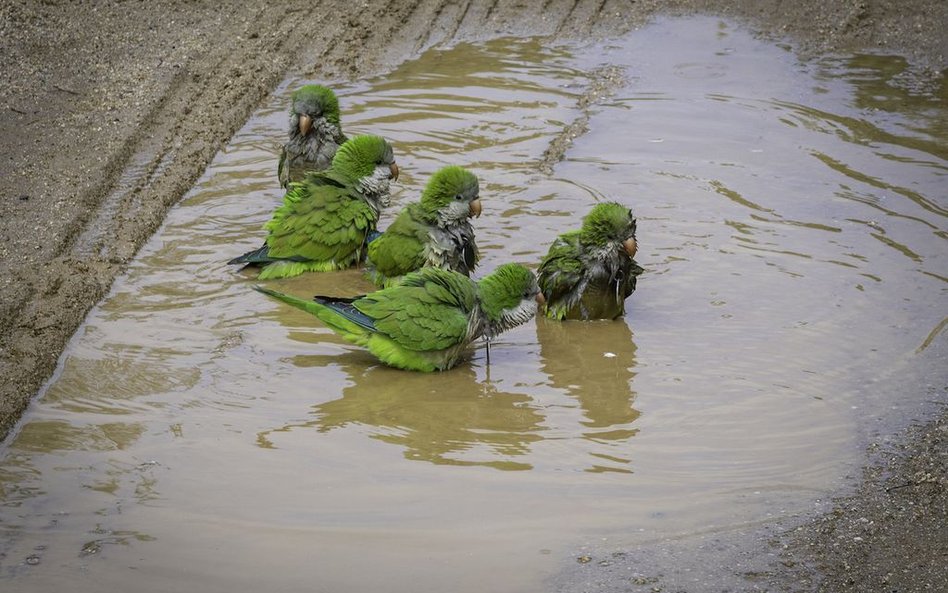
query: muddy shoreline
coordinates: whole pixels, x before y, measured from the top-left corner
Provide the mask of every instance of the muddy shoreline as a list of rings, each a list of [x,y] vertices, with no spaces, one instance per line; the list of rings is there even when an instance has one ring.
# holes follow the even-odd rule
[[[551,39],[596,39],[622,34],[662,15],[712,14],[734,19],[772,39],[786,39],[804,54],[846,50],[904,54],[920,71],[941,72],[948,66],[948,41],[941,27],[948,19],[948,4],[939,0],[911,0],[896,4],[879,0],[803,1],[790,6],[775,0],[586,1],[580,0],[449,2],[442,0],[365,2],[353,13],[353,3],[334,0],[317,3],[288,0],[276,11],[266,2],[41,2],[6,2],[0,5],[0,148],[0,278],[0,439],[8,433],[54,370],[60,353],[91,307],[103,297],[143,243],[157,229],[169,208],[187,192],[212,158],[264,98],[289,72],[324,81],[356,79],[383,71],[438,43],[513,35],[545,36]],[[944,417],[909,435],[909,449],[944,433]],[[929,456],[936,475],[944,475],[944,437]],[[551,148],[550,167],[568,148],[568,141]],[[816,531],[808,543],[787,544],[812,548],[820,541]],[[944,480],[939,494],[944,505]]]

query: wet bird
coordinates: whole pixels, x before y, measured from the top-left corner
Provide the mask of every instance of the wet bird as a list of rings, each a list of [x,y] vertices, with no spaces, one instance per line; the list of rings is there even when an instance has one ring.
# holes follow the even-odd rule
[[[468,346],[479,337],[490,339],[533,318],[543,298],[533,272],[518,264],[504,264],[477,282],[460,273],[430,267],[407,275],[400,284],[353,299],[318,297],[308,301],[259,286],[255,289],[314,315],[346,340],[365,348],[385,364],[401,369],[426,372],[450,369],[462,359]]]
[[[382,235],[370,241],[367,250],[367,265],[369,276],[380,287],[395,285],[407,274],[425,267],[433,267],[450,270],[469,276],[477,263],[478,255],[470,218],[482,214],[478,180],[474,174],[459,166],[447,166],[434,173],[422,193],[420,201],[407,205]]]
[[[381,208],[389,204],[390,182],[399,176],[391,145],[381,137],[366,135],[352,138],[342,145],[328,170],[308,174],[301,183],[292,184],[283,201],[264,228],[269,231],[264,246],[234,259],[228,263],[262,266],[259,279],[292,277],[309,271],[324,272],[352,267],[361,261],[368,235],[375,231]]]
[[[326,170],[330,165],[337,150],[347,139],[341,128],[338,101],[334,92],[329,88],[319,85],[306,85],[292,92],[289,119],[288,141],[283,145],[280,155],[278,167],[278,176],[282,187],[287,188],[290,182],[301,181],[307,172]]]
[[[624,314],[624,300],[635,290],[637,276],[644,270],[632,259],[637,251],[636,232],[636,221],[631,210],[615,202],[598,203],[584,218],[581,229],[562,234],[553,243],[538,270],[539,284],[546,299],[545,316],[555,319],[614,319]]]

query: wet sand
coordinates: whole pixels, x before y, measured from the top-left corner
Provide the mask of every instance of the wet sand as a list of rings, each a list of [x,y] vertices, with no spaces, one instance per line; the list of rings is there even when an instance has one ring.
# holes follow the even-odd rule
[[[331,0],[317,4],[288,0],[276,11],[263,2],[110,3],[5,2],[0,8],[0,148],[0,273],[0,438],[7,434],[51,373],[63,348],[88,311],[103,295],[177,200],[191,187],[214,155],[275,86],[291,71],[319,81],[349,80],[379,73],[437,43],[512,35],[545,36],[552,39],[588,39],[618,35],[645,24],[653,16],[701,13],[720,15],[742,21],[769,38],[785,39],[804,54],[853,49],[903,54],[920,68],[940,73],[948,63],[947,4],[941,0],[800,2],[790,6],[776,0],[682,1],[550,0],[543,2],[477,1],[454,3],[445,0],[366,2],[353,14],[353,3]],[[905,438],[910,456],[894,453],[891,467],[911,469],[921,456],[930,459],[933,493],[925,497],[929,509],[944,512],[944,419]],[[834,564],[834,554],[844,550],[819,538],[827,521],[845,521],[845,513],[816,524],[805,543],[789,543],[803,554],[822,553],[821,559],[790,563],[822,566],[833,575],[864,574],[857,561],[876,562],[859,547]],[[934,531],[929,551],[944,565],[944,532]],[[909,528],[920,525],[895,512],[878,519]],[[569,147],[551,146],[550,167]],[[903,497],[909,488],[885,491]],[[894,544],[902,547],[915,540],[905,537]],[[870,505],[869,511],[885,508],[881,503]],[[896,548],[887,557],[902,558]],[[917,448],[929,442],[928,454]]]

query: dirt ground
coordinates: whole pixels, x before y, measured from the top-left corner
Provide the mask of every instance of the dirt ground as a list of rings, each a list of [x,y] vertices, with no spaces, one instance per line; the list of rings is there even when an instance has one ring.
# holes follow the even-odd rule
[[[0,1],[0,319],[0,438],[6,435],[55,368],[58,357],[88,311],[106,292],[146,239],[155,231],[169,208],[190,188],[211,159],[288,72],[326,81],[353,79],[380,72],[438,43],[512,35],[572,39],[602,38],[627,32],[655,16],[700,13],[731,17],[772,38],[787,38],[803,53],[840,49],[896,52],[934,73],[945,71],[948,55],[948,3],[943,0],[657,0],[288,0],[275,4],[261,0],[175,1],[122,0],[91,2],[60,0]],[[944,423],[929,427],[942,449],[935,475],[944,475]],[[942,506],[945,488],[939,483]]]

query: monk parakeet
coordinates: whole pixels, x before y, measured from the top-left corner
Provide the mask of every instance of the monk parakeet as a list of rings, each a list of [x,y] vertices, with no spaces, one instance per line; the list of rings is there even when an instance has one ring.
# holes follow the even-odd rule
[[[403,209],[393,223],[377,238],[371,241],[367,248],[367,262],[370,276],[377,285],[384,287],[397,284],[405,274],[426,267],[434,267],[456,271],[469,277],[478,258],[470,217],[481,215],[478,180],[475,175],[460,166],[448,166],[439,170],[431,177],[422,194],[420,202],[410,204]]]
[[[293,92],[291,96],[291,107],[289,115],[289,138],[282,148],[278,166],[278,176],[282,187],[287,188],[290,182],[301,181],[307,172],[326,170],[330,165],[337,150],[347,139],[341,130],[338,101],[334,92],[329,88],[318,85],[306,85]]]
[[[461,360],[468,345],[479,337],[491,338],[532,318],[543,300],[533,272],[518,264],[506,264],[477,282],[460,273],[436,268],[426,268],[406,275],[400,284],[353,299],[318,297],[308,301],[259,286],[255,289],[315,315],[346,340],[366,348],[385,364],[402,369],[427,372],[452,368]]]
[[[233,263],[263,266],[259,279],[291,277],[310,271],[331,271],[350,267],[362,260],[367,236],[375,230],[381,208],[389,203],[390,180],[397,179],[398,171],[391,146],[382,137],[368,135],[355,137],[342,144],[328,170],[308,174],[301,183],[292,183],[282,203],[264,228],[269,231],[264,247],[229,261]]]
[[[614,319],[624,314],[624,301],[636,288],[636,277],[644,270],[632,259],[637,249],[636,234],[636,221],[631,210],[615,202],[599,203],[584,217],[581,229],[564,233],[556,239],[543,259],[538,270],[539,284],[546,299],[545,316],[556,319]]]

